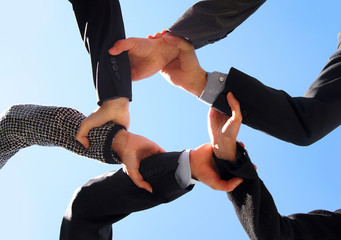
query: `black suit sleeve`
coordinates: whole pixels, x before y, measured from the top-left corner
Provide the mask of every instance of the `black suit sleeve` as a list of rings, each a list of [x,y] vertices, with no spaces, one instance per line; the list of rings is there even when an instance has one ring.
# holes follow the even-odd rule
[[[227,194],[235,209],[237,215],[241,223],[251,240],[278,239],[301,239],[317,240],[324,239],[341,239],[341,231],[340,227],[341,221],[341,210],[332,212],[321,210],[314,211],[307,214],[295,214],[288,216],[281,216],[278,212],[273,199],[264,184],[258,176],[247,154],[240,145],[238,145],[239,157],[237,163],[233,163],[223,160],[215,158],[216,163],[223,179],[227,180],[233,177],[241,177],[245,181],[233,191]]]
[[[197,3],[190,7],[169,29],[172,33],[189,40],[194,46],[197,49],[210,43],[213,43],[225,37],[243,22],[259,8],[266,0],[239,0],[241,1],[233,0],[205,0]]]
[[[226,95],[230,90],[240,103],[243,117],[243,123],[253,128],[267,133],[275,137],[298,145],[308,145],[314,143],[337,127],[341,124],[341,49],[330,58],[327,64],[323,69],[320,74],[307,91],[303,97],[292,97],[285,92],[268,87],[256,79],[232,67],[226,80],[225,90],[221,93],[213,104],[213,107],[224,113],[230,114],[230,109],[227,103]]]
[[[98,104],[100,104],[105,101],[121,97],[125,97],[131,100],[132,96],[131,89],[130,63],[127,51],[117,56],[112,56],[108,53],[108,49],[111,48],[116,41],[125,38],[125,34],[124,25],[122,17],[120,5],[118,0],[69,0],[72,4],[82,38],[91,58],[92,69],[94,85],[97,92]]]
[[[91,180],[76,191],[63,218],[60,235],[60,240],[107,240],[112,239],[112,224],[127,216],[131,213],[151,208],[161,204],[170,202],[190,191],[194,187],[192,186],[186,189],[182,189],[177,182],[174,175],[178,165],[178,160],[181,152],[172,152],[155,155],[145,159],[141,162],[139,170],[144,179],[150,183],[153,189],[153,194],[136,186],[129,177],[122,169],[102,175]]]

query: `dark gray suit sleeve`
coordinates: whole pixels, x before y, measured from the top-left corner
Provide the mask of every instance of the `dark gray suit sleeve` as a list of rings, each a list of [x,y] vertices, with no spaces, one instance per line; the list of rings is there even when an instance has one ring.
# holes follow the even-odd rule
[[[215,158],[216,163],[223,179],[227,180],[233,177],[241,177],[245,181],[233,191],[227,194],[229,199],[232,203],[239,219],[241,223],[251,240],[279,239],[283,240],[301,239],[317,240],[324,239],[341,239],[341,231],[340,227],[341,221],[341,209],[333,212],[322,210],[318,210],[305,214],[295,214],[288,216],[281,216],[278,212],[274,200],[262,181],[259,178],[247,154],[244,150],[240,151],[240,156],[237,163],[231,163],[227,161]],[[239,145],[238,149],[243,149]]]
[[[257,10],[266,0],[206,0],[197,3],[190,7],[169,29],[169,31],[190,41],[194,46],[197,49],[210,43],[213,43],[225,37]]]
[[[303,97],[292,97],[283,91],[274,89],[266,86],[256,79],[236,69],[232,68],[229,73],[226,81],[225,90],[221,93],[213,104],[213,107],[225,113],[230,114],[230,109],[227,103],[226,96],[227,92],[231,91],[240,103],[243,117],[243,123],[255,129],[260,130],[280,139],[299,145],[309,145],[317,141],[339,126],[341,122],[341,49],[330,58],[318,77],[307,91]]]
[[[14,155],[21,149],[27,147],[34,145],[47,146],[55,146],[62,147],[77,154],[108,163],[120,163],[120,161],[115,153],[111,149],[113,139],[115,135],[122,127],[112,123],[108,123],[100,127],[92,129],[89,133],[88,138],[90,142],[90,149],[85,149],[75,138],[81,123],[85,116],[76,110],[64,107],[46,106],[24,104],[26,105],[15,105],[11,107],[0,116],[0,168]]]

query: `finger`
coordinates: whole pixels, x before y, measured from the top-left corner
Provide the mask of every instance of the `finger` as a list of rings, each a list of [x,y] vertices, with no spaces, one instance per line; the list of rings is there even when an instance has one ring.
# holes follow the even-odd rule
[[[166,32],[163,36],[163,38],[168,44],[175,45],[181,50],[184,51],[193,51],[193,45],[192,45],[187,41],[183,39],[168,32]]]
[[[165,30],[164,30],[160,33],[163,35],[164,35],[169,31]]]
[[[162,37],[162,34],[158,32],[158,34],[157,32],[154,36],[154,39],[158,39],[158,38]]]
[[[144,181],[143,177],[142,176],[138,170],[139,169],[127,169],[127,173],[128,175],[136,185],[140,188],[142,188],[146,190],[151,193],[153,192],[151,185],[148,182]]]
[[[257,167],[254,163],[253,165],[255,169],[256,171],[257,169]]]
[[[88,140],[87,136],[76,136],[76,140],[82,144],[84,148],[88,149],[90,146],[89,140]]]
[[[81,127],[80,127],[76,136],[76,140],[79,142],[87,149],[91,146],[90,145],[88,138],[87,139],[88,133],[90,129],[89,129],[85,126],[87,125],[81,124]]]
[[[220,179],[221,180],[216,181],[214,188],[212,187],[214,190],[218,190],[227,192],[231,192],[232,191],[237,187],[244,181],[242,180],[244,179],[238,177],[228,180],[228,181]]]
[[[123,39],[116,42],[113,47],[108,50],[109,54],[113,55],[117,55],[123,52],[124,51],[128,51],[133,48],[134,48],[136,44],[136,40],[133,38],[129,38],[127,39]]]
[[[157,154],[166,152],[163,148],[158,145],[159,144],[154,143],[152,148],[152,152],[153,154]]]
[[[239,103],[232,93],[233,92],[229,92],[227,95],[227,99],[228,103],[231,108],[232,113],[235,121],[240,121],[241,123],[242,117],[240,109],[240,105]]]
[[[209,118],[212,120],[216,121],[220,121],[222,118],[224,121],[224,122],[229,118],[224,114],[211,107],[209,111]]]
[[[153,39],[155,38],[151,35],[148,35],[147,38],[149,39]]]
[[[239,144],[244,148],[245,148],[245,144],[242,142],[238,141]]]

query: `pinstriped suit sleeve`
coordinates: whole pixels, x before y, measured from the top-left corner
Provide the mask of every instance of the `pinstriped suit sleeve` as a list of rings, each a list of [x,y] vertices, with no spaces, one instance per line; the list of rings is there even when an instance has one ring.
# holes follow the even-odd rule
[[[251,240],[278,239],[284,240],[301,239],[317,240],[324,239],[340,239],[341,235],[341,231],[340,227],[341,221],[341,209],[332,212],[324,210],[316,210],[306,214],[300,213],[287,216],[282,216],[278,211],[273,198],[263,182],[259,177],[246,151],[238,144],[237,147],[237,162],[231,162],[213,157],[220,172],[222,179],[228,180],[234,177],[239,177],[244,179],[243,183],[238,186],[234,191],[227,193],[228,198],[232,203],[239,219],[246,232]]]
[[[228,74],[224,91],[218,96],[213,104],[213,107],[229,115],[232,113],[226,99],[226,95],[230,90],[240,102],[243,118],[243,123],[253,128],[267,133],[270,135],[285,141],[304,146],[309,145],[317,141],[341,125],[341,73],[341,48],[336,53],[332,55],[319,75],[306,92],[304,97],[293,97],[281,90],[274,89],[263,84],[256,79],[232,67]]]
[[[169,29],[169,31],[190,41],[196,49],[204,46],[210,43],[213,43],[225,37],[243,22],[259,8],[265,1],[265,0],[205,0],[197,3],[190,7]]]
[[[112,123],[108,123],[100,127],[92,129],[89,133],[90,149],[85,149],[75,138],[82,120],[86,117],[83,114],[74,109],[63,107],[47,106],[33,105],[27,104],[25,105],[14,105],[4,112],[0,118],[0,168],[14,155],[21,149],[34,145],[47,146],[55,146],[62,147],[77,154],[103,162],[108,163],[120,163],[120,161],[111,149],[112,141],[120,126]]]

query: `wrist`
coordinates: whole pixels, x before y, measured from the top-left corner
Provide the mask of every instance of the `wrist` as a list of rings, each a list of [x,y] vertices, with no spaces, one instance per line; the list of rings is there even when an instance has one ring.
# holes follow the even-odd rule
[[[156,40],[157,41],[159,40],[161,43],[161,52],[164,59],[166,65],[178,57],[180,53],[180,49],[174,45],[170,44],[166,41],[164,37],[162,37]],[[165,36],[177,36],[169,33],[166,33]]]
[[[193,77],[193,81],[191,82],[186,90],[194,95],[198,97],[200,97],[204,90],[206,86],[207,82],[207,73],[200,67],[197,72]]]
[[[216,157],[220,159],[225,160],[232,161],[232,162],[236,161],[237,151],[237,145],[236,141],[232,141],[234,142],[221,144],[221,146],[225,146],[221,148],[219,144],[215,144],[213,147],[213,151]]]
[[[129,128],[130,119],[129,112],[129,99],[127,98],[121,97],[119,98],[103,102],[101,106],[98,110],[102,112],[102,117],[108,121],[112,121],[117,124],[119,124],[123,126],[127,129]]]
[[[116,134],[112,142],[112,150],[120,156],[122,156],[122,152],[125,147],[127,144],[129,136],[129,132],[124,129],[120,129]]]
[[[191,177],[196,180],[198,180],[196,176],[196,172],[195,174],[196,168],[193,161],[195,161],[196,150],[192,149],[191,151],[190,149],[189,156],[189,160],[191,173]]]
[[[111,111],[120,112],[124,112],[128,111],[129,107],[129,99],[124,97],[120,97],[118,98],[112,99],[107,101],[103,101],[101,107],[106,108]]]

